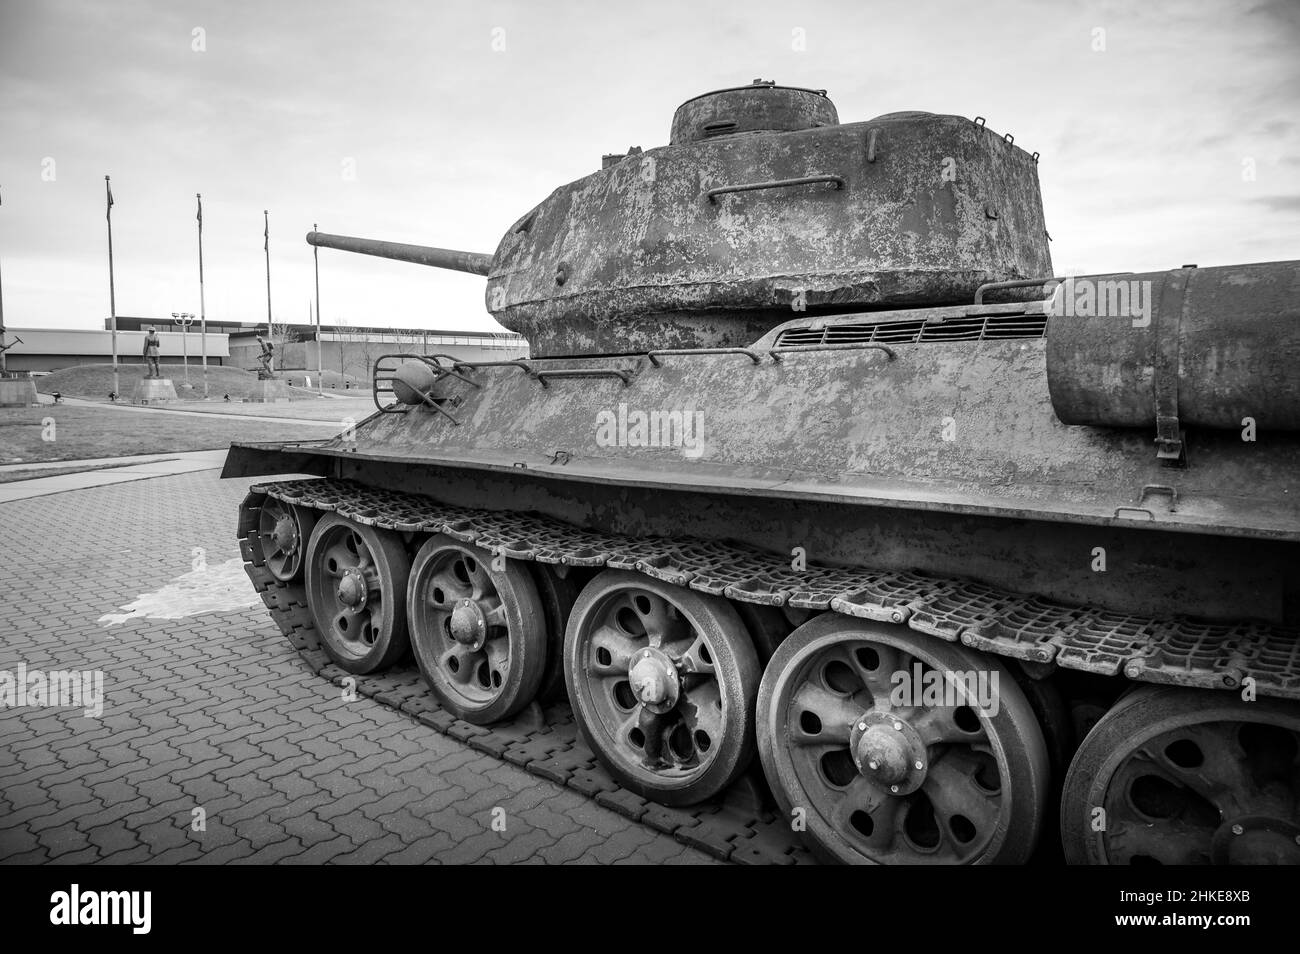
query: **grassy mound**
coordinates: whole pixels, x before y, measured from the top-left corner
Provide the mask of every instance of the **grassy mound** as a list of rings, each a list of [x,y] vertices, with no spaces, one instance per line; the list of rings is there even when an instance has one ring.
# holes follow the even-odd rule
[[[35,379],[37,388],[42,393],[51,394],[57,391],[68,397],[102,401],[107,401],[112,385],[112,364],[88,364],[68,367]],[[210,400],[221,402],[228,393],[232,402],[242,401],[257,388],[257,373],[233,367],[209,365],[207,375]],[[183,401],[203,401],[203,375],[201,367],[191,364],[188,376],[193,389],[184,389],[185,376],[182,367],[163,364],[163,371],[174,383],[178,397]],[[120,364],[119,369],[119,400],[129,401],[136,385],[144,374],[144,364]],[[304,390],[294,390],[293,399],[314,400],[316,395]],[[281,374],[286,382],[292,377],[296,385],[302,383],[302,372]]]
[[[227,448],[232,441],[285,441],[329,438],[341,429],[338,421],[309,424],[297,422],[250,421],[227,415],[202,413],[182,414],[124,408],[48,405],[39,407],[0,409],[0,464],[74,460]]]

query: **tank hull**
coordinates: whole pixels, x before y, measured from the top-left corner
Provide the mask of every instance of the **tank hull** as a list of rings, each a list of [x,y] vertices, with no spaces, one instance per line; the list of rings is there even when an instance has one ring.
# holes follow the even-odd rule
[[[1042,336],[805,351],[782,348],[777,330],[749,351],[608,358],[569,358],[462,369],[464,380],[443,379],[449,413],[397,405],[362,422],[353,435],[308,445],[236,445],[227,463],[226,476],[306,472],[427,495],[449,505],[542,514],[579,528],[637,536],[733,541],[784,557],[801,546],[817,564],[913,570],[978,580],[1014,592],[1129,613],[1229,621],[1249,619],[1286,627],[1298,621],[1297,549],[1300,539],[1300,438],[1278,433],[1243,454],[1239,435],[1206,430],[1191,434],[1187,467],[1170,468],[1155,455],[1149,431],[1064,425],[1053,411]],[[978,309],[984,315],[1025,321],[1036,306],[992,305]],[[1105,553],[1106,571],[1095,569],[1096,553]],[[888,327],[892,316],[872,314],[871,320]]]

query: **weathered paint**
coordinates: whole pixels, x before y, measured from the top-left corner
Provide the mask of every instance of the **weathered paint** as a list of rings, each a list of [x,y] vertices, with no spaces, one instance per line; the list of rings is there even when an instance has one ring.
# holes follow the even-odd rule
[[[603,158],[601,170],[559,188],[509,228],[493,255],[313,233],[309,244],[487,275],[486,307],[505,326],[528,337],[533,355],[592,354],[745,344],[795,313],[825,314],[870,307],[959,303],[986,282],[1050,276],[1051,266],[1035,160],[1004,137],[962,117],[918,112],[893,113],[843,126],[825,92],[756,84],[703,95],[681,105],[674,118],[670,146]]]
[[[824,91],[778,86],[760,80],[748,86],[731,88],[700,95],[682,104],[673,115],[669,145],[677,145],[748,132],[796,131],[839,124],[838,113]]]
[[[647,150],[560,188],[512,227],[497,248],[487,286],[487,307],[503,325],[527,336],[538,356],[735,344],[803,309],[815,312],[894,304],[954,303],[968,299],[983,282],[1051,275],[1035,161],[993,132],[962,117],[913,112],[882,116],[869,122],[785,132],[749,132]],[[710,189],[820,175],[839,176],[844,188],[823,182],[706,197]]]
[[[795,353],[756,364],[742,354],[666,356],[658,368],[643,357],[566,359],[530,363],[533,368],[606,367],[628,370],[631,379],[553,380],[547,388],[518,368],[480,368],[470,373],[481,388],[453,382],[459,427],[428,408],[378,416],[358,426],[354,451],[340,440],[326,445],[325,452],[490,469],[528,468],[574,480],[713,489],[734,494],[843,501],[865,505],[1108,525],[1143,524],[1147,529],[1300,540],[1300,437],[1281,433],[1245,448],[1237,434],[1197,430],[1186,469],[1168,469],[1156,461],[1149,432],[1065,425],[1055,415],[1048,392],[1043,338],[1019,340],[892,345],[895,359],[876,349]],[[680,446],[637,446],[599,441],[600,415],[619,414],[621,404],[628,411],[702,414],[700,452]],[[1149,485],[1174,487],[1178,499],[1171,510],[1167,494],[1143,491]]]

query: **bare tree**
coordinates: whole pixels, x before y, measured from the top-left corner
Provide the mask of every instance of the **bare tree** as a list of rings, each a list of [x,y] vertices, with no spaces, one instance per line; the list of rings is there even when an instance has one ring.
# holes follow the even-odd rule
[[[268,338],[275,347],[275,355],[272,360],[272,370],[283,370],[286,356],[286,345],[298,341],[299,337],[297,333],[293,331],[291,323],[272,320],[268,326]]]

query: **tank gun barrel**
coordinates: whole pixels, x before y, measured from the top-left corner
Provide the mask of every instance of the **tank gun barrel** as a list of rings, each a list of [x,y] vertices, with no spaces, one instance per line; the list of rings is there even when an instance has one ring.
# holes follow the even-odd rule
[[[322,233],[313,231],[307,234],[306,240],[309,245],[351,252],[446,269],[472,273],[487,276],[492,263],[492,255],[480,253]]]

